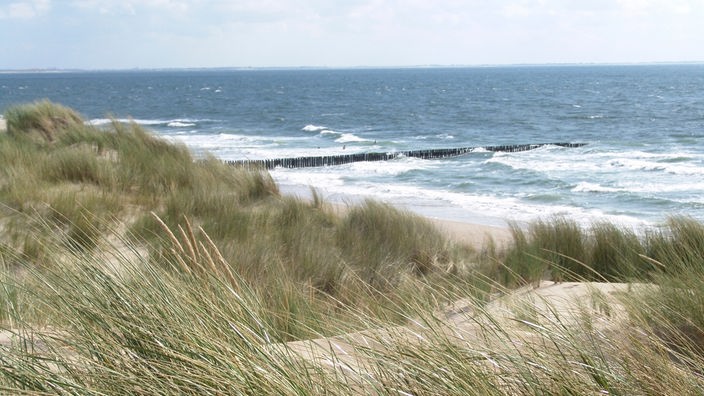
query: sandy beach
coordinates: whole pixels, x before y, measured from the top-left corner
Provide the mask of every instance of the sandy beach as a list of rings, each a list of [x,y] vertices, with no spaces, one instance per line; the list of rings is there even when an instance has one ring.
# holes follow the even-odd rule
[[[455,242],[468,245],[476,249],[482,249],[491,241],[499,248],[507,245],[512,239],[511,230],[507,227],[503,227],[491,226],[483,224],[448,220],[425,216],[420,215],[432,223],[435,227],[446,235],[451,240]],[[340,217],[344,215],[354,203],[345,204],[333,202],[326,202]],[[301,199],[311,199],[310,197],[292,192],[283,191],[283,195],[291,195]],[[391,204],[401,210],[408,210],[398,206]]]
[[[458,222],[442,219],[428,218],[438,229],[442,231],[453,241],[469,245],[477,249],[483,248],[492,239],[497,247],[505,246],[510,242],[512,237],[509,229],[473,223]]]
[[[0,118],[0,132],[1,132],[5,131],[7,126],[6,125],[6,120]]]

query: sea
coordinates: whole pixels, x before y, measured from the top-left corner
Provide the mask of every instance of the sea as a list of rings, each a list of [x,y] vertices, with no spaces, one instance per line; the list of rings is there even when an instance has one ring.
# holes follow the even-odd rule
[[[478,148],[462,156],[440,159],[399,158],[382,162],[362,162],[316,168],[276,169],[269,171],[284,193],[308,197],[313,189],[331,203],[354,204],[371,197],[433,218],[498,226],[564,216],[586,225],[606,220],[627,227],[661,226],[670,216],[688,216],[704,222],[704,64],[659,64],[655,65],[568,65],[424,68],[144,70],[0,73],[0,112],[15,105],[48,98],[77,110],[90,124],[102,126],[114,119],[141,125],[168,140],[185,144],[199,157],[208,153],[224,160],[260,159],[468,147]],[[489,145],[537,144],[551,142],[587,143],[583,147],[569,148],[549,145],[525,152],[491,152],[480,148]]]

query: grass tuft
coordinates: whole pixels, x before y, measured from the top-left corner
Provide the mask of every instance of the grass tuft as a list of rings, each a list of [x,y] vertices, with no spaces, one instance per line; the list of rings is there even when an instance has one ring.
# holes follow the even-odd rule
[[[76,112],[66,107],[51,102],[47,100],[43,100],[28,104],[22,105],[9,108],[4,115],[7,125],[7,133],[14,138],[19,139],[24,139],[28,138],[38,142],[51,143],[58,139],[62,134],[71,129],[79,129],[83,127],[83,120]]]

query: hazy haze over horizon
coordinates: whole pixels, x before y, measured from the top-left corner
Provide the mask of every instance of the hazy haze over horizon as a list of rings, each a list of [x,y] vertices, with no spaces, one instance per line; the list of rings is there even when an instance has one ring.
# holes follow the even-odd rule
[[[583,63],[704,62],[704,1],[700,0],[499,0],[495,1],[457,0],[430,2],[423,0],[358,0],[340,1],[306,0],[293,1],[273,0],[212,1],[198,0],[65,0],[0,1],[0,37],[4,38],[0,69],[104,69],[218,67],[325,67],[512,64]]]

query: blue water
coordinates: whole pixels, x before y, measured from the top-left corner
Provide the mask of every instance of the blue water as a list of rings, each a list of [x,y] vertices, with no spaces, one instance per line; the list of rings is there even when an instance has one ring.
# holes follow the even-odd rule
[[[145,71],[0,74],[0,111],[13,104],[48,98],[74,108],[95,125],[106,124],[107,118],[132,119],[168,139],[183,142],[200,154],[207,151],[223,159],[248,159],[453,147],[550,142],[588,142],[584,148],[547,147],[528,152],[514,153],[478,152],[447,160],[399,159],[383,163],[359,163],[322,168],[272,170],[272,174],[285,191],[305,195],[311,185],[332,201],[354,201],[370,196],[434,217],[499,225],[506,220],[526,221],[564,214],[585,223],[605,219],[624,224],[659,224],[670,215],[684,214],[704,221],[704,65],[642,65],[634,66],[566,66],[353,70],[261,70]]]

